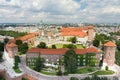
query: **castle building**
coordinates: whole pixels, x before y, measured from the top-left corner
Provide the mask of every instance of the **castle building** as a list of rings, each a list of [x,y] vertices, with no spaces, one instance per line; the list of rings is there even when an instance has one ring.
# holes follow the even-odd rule
[[[110,67],[108,68],[112,70],[115,63],[114,64],[115,60],[115,54],[116,48],[116,44],[111,41],[110,41],[104,44],[104,51],[103,64],[102,69],[105,69],[106,66]]]
[[[52,65],[54,68],[54,64],[59,64],[59,60],[63,58],[65,53],[66,53],[67,50],[70,50],[65,48],[57,49],[44,49],[36,48],[32,48],[28,50],[26,54],[26,59],[27,63],[26,61],[27,66],[34,66],[35,62],[36,62],[36,58],[40,55],[42,59],[43,57],[45,60],[45,65]],[[86,57],[89,56],[90,60],[89,59],[88,63],[89,61],[91,66],[93,62],[93,65],[99,65],[99,59],[100,61],[99,57],[100,59],[100,54],[98,49],[94,47],[88,47],[90,48],[80,49],[74,49],[74,50],[78,57],[77,56],[78,62],[78,66],[84,66],[88,64],[86,64],[87,60],[86,62]],[[93,60],[92,62],[92,58],[95,58],[94,62]],[[98,64],[97,62],[98,60]]]
[[[8,42],[5,47],[6,51],[10,54],[8,54],[10,58],[14,58],[14,56],[18,54],[18,47],[15,43],[11,42]]]
[[[88,26],[86,27],[72,27],[66,28],[62,28],[58,31],[60,31],[60,35],[64,41],[67,41],[68,38],[73,37],[75,36],[77,39],[77,43],[80,44],[84,44],[88,41],[92,41],[93,40],[95,35],[94,26]]]

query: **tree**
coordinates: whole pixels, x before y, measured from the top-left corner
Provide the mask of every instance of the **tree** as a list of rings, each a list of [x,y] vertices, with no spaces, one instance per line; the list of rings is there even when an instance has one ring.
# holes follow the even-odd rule
[[[24,43],[18,46],[18,51],[22,53],[26,53],[28,49],[28,44],[26,43]]]
[[[75,73],[77,69],[77,56],[74,50],[69,50],[65,53],[64,58],[64,64],[66,65],[64,65],[67,72],[70,73]]]
[[[120,51],[118,51],[115,55],[115,63],[120,66]]]
[[[76,43],[77,39],[76,37],[72,37],[71,40],[72,43]]]
[[[98,46],[100,45],[100,41],[96,39],[93,41],[93,46],[99,47]]]
[[[8,43],[9,39],[7,38],[5,38],[4,41],[5,44]]]
[[[20,40],[16,40],[16,43],[18,46],[22,44],[22,41]]]
[[[0,52],[0,63],[3,59],[2,56],[4,55],[2,54],[4,53]]]
[[[70,80],[79,80],[79,79],[75,77],[71,77]]]
[[[117,49],[120,50],[120,40],[118,40],[117,42],[116,40]]]
[[[38,58],[37,57],[36,61],[34,69],[39,72],[40,72],[44,66],[44,61],[39,55]]]
[[[56,45],[52,45],[52,48],[55,49],[56,49]]]
[[[0,51],[4,51],[4,43],[0,42]]]
[[[67,47],[67,48],[71,49],[75,49],[76,47],[76,46],[72,44],[68,44]]]
[[[47,48],[46,45],[46,43],[44,42],[40,42],[38,46],[36,47],[41,48]]]

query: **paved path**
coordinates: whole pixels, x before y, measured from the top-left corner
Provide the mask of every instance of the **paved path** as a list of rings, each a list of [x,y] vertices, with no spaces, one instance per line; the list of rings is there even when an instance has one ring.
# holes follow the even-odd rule
[[[89,76],[90,78],[90,75],[84,74],[85,75],[81,74],[73,74],[66,76],[55,76],[45,75],[35,71],[31,69],[26,66],[26,63],[25,58],[26,60],[25,55],[22,55],[20,59],[21,59],[21,63],[20,67],[23,71],[23,72],[28,74],[34,77],[39,80],[69,80],[70,77],[76,77],[80,80],[84,78]],[[111,80],[113,80],[113,75],[106,75],[108,76],[104,75],[102,75],[98,77],[107,77]],[[116,75],[119,77],[120,77],[120,74]]]
[[[69,76],[51,76],[42,74],[31,69],[26,66],[25,60],[25,56],[21,56],[20,60],[21,58],[21,63],[20,67],[23,71],[23,72],[32,76],[33,76],[39,80],[69,80]]]

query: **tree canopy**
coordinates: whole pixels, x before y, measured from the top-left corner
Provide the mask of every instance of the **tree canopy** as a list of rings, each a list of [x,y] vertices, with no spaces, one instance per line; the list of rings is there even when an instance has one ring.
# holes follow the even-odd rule
[[[34,69],[39,72],[41,71],[44,66],[44,62],[43,57],[42,59],[39,55],[38,58],[37,57]]]
[[[18,45],[21,45],[22,43],[22,41],[20,40],[16,40],[16,44]]]
[[[27,34],[26,32],[23,32],[11,31],[0,30],[0,35],[5,36],[10,36],[16,38],[23,36]]]
[[[65,53],[64,58],[65,70],[69,73],[75,73],[77,69],[77,56],[74,50],[69,50]]]
[[[9,39],[7,38],[5,38],[4,41],[5,44],[8,43]]]
[[[18,45],[18,51],[22,53],[23,54],[25,54],[28,49],[28,44],[27,43],[23,43],[23,44]]]
[[[4,51],[4,43],[0,42],[0,51]]]
[[[40,42],[37,47],[40,48],[47,48],[46,43],[44,42]]]

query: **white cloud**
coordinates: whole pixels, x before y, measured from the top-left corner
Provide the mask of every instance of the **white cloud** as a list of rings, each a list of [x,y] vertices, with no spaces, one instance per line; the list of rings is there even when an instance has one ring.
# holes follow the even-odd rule
[[[41,20],[48,22],[53,22],[51,23],[57,22],[61,23],[62,22],[81,22],[79,21],[86,22],[112,22],[116,20],[118,20],[115,22],[120,22],[119,17],[120,19],[119,13],[120,15],[120,9],[119,0],[83,0],[79,1],[71,0],[12,0],[8,1],[4,0],[0,0],[0,22],[5,22],[6,19],[9,22],[13,21],[20,22],[37,22],[35,21],[39,22]]]

